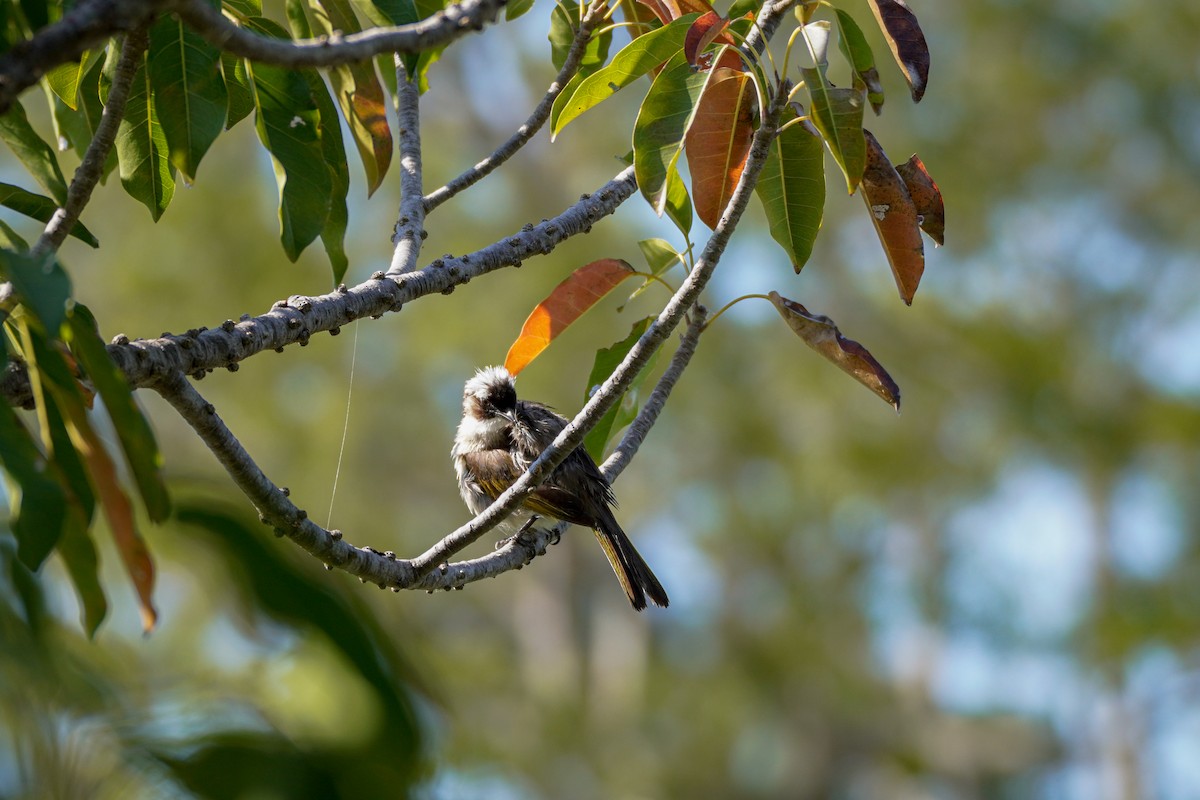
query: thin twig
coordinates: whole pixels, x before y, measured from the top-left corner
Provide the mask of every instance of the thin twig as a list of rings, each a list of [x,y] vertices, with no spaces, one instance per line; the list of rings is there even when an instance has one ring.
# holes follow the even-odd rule
[[[387,274],[392,278],[415,270],[425,232],[419,101],[419,90],[416,82],[408,75],[402,58],[398,53],[395,57],[397,84],[397,103],[399,138],[401,197],[398,220],[393,238],[394,250],[392,261]]]
[[[692,310],[690,323],[680,338],[680,342],[669,364],[637,416],[630,425],[618,446],[601,467],[601,471],[611,484],[624,471],[656,422],[675,385],[690,362],[707,321],[707,311],[703,305],[697,305]]]
[[[31,252],[35,256],[58,250],[89,201],[95,187],[103,175],[104,165],[111,151],[121,121],[134,76],[141,61],[147,44],[147,29],[143,26],[130,31],[125,37],[101,118],[83,159],[73,176],[64,205],[56,211]]]
[[[365,60],[382,53],[415,53],[445,45],[496,20],[505,0],[463,0],[419,22],[393,27],[381,27],[343,36],[301,40],[285,40],[266,37],[235,25],[205,0],[175,0],[173,10],[191,27],[209,42],[223,51],[259,62],[292,68],[333,66]]]
[[[426,213],[431,211],[460,192],[478,182],[504,163],[532,139],[550,117],[554,102],[579,68],[594,28],[604,16],[608,6],[602,3],[594,3],[582,19],[562,67],[540,102],[526,121],[511,137],[490,155],[445,185],[435,190],[424,198],[424,206]]]

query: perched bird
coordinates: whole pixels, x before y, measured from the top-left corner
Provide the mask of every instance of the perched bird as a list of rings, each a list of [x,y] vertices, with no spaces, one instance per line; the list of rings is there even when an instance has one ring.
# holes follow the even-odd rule
[[[451,451],[462,497],[474,514],[482,512],[526,470],[569,422],[543,404],[518,399],[513,378],[504,367],[490,367],[481,370],[465,384],[462,419]],[[611,507],[616,502],[610,486],[586,451],[578,446],[553,472],[547,480],[523,500],[521,509],[506,521],[510,530],[520,524],[530,525],[534,515],[592,528],[634,609],[644,610],[647,598],[660,607],[668,606],[668,595],[613,516]]]

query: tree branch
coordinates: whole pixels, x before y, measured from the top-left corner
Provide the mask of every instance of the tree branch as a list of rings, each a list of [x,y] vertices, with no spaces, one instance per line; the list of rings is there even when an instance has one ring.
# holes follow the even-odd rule
[[[445,185],[435,190],[424,198],[424,209],[428,213],[460,192],[478,182],[508,160],[533,138],[549,118],[555,100],[579,68],[592,32],[607,11],[607,6],[603,2],[593,4],[583,18],[561,69],[538,105],[523,125],[504,143],[490,155]]]
[[[706,307],[697,304],[691,311],[691,320],[670,363],[639,413],[629,427],[618,446],[601,467],[601,471],[611,483],[624,471],[656,422],[675,385],[690,362],[708,318]]]
[[[209,42],[224,51],[262,63],[294,68],[305,67],[325,67],[365,60],[382,53],[415,53],[445,45],[470,32],[482,30],[485,24],[493,23],[506,0],[463,0],[421,21],[401,26],[374,29],[339,37],[289,41],[262,36],[234,24],[204,0],[175,0],[172,8],[179,17]]]
[[[74,7],[58,21],[40,30],[30,39],[16,44],[0,58],[0,114],[6,112],[21,92],[33,85],[49,70],[63,63],[79,59],[84,51],[101,44],[112,35],[139,27],[149,22],[159,8],[167,4],[162,0],[85,0]]]
[[[426,234],[424,229],[425,209],[423,201],[423,186],[419,104],[419,88],[408,75],[401,57],[398,53],[395,57],[397,81],[397,102],[399,139],[401,199],[398,220],[393,239],[394,249],[393,258],[387,274],[391,279],[416,268],[422,242]]]
[[[520,265],[527,257],[548,254],[562,241],[589,230],[595,222],[611,214],[637,190],[632,167],[625,169],[593,194],[587,194],[559,215],[536,225],[528,224],[520,231],[466,256],[437,258],[423,269],[390,279],[381,270],[354,288],[339,287],[337,291],[316,297],[293,296],[275,303],[270,311],[256,317],[244,314],[240,321],[227,320],[216,329],[201,328],[148,340],[131,340],[122,334],[114,338],[107,351],[133,389],[147,386],[176,371],[199,378],[217,368],[236,368],[240,361],[267,350],[279,351],[291,344],[306,345],[313,333],[336,330],[352,321],[399,310],[405,303],[433,293],[449,294],[457,286],[501,268]],[[0,396],[12,405],[26,406],[33,400],[24,364],[11,363],[0,383]]]
[[[484,511],[412,561],[418,575],[423,576],[453,555],[471,544],[509,515],[582,441],[585,435],[615,403],[657,349],[680,323],[688,309],[693,306],[710,278],[735,228],[748,204],[751,193],[769,153],[769,146],[777,131],[778,119],[788,93],[786,82],[778,88],[753,139],[746,165],[720,220],[692,271],[664,309],[597,392],[588,401],[576,416],[523,474]]]
[[[146,27],[135,28],[126,35],[99,124],[81,162],[72,179],[64,205],[55,212],[43,233],[32,249],[34,255],[57,251],[89,201],[96,185],[103,175],[104,164],[112,148],[124,112],[132,81],[147,44]]]

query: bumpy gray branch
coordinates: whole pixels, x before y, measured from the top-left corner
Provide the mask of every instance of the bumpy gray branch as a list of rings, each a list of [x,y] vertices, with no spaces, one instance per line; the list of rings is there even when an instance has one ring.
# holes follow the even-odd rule
[[[258,316],[243,315],[239,322],[229,319],[215,329],[201,328],[148,340],[131,340],[118,334],[107,351],[133,388],[149,386],[165,375],[179,372],[196,377],[220,368],[237,369],[240,361],[267,350],[278,350],[292,344],[306,345],[313,334],[324,331],[337,332],[348,322],[397,310],[416,298],[435,293],[449,294],[456,286],[501,268],[520,265],[526,258],[550,253],[562,241],[589,230],[594,223],[611,214],[637,190],[632,168],[626,168],[593,194],[587,194],[561,214],[537,225],[529,224],[514,234],[475,252],[458,257],[448,256],[436,259],[422,269],[390,279],[381,270],[359,285],[318,296],[294,296],[276,302],[270,311]],[[27,406],[33,399],[24,365],[11,363],[0,382],[0,397],[13,405]]]
[[[396,54],[397,100],[399,139],[401,199],[398,220],[393,238],[394,254],[387,275],[392,278],[415,270],[425,232],[419,103],[419,91],[417,85],[408,75],[401,57]]]
[[[414,53],[442,46],[495,21],[506,0],[463,0],[419,22],[395,27],[382,27],[339,37],[289,41],[262,36],[233,24],[205,0],[174,0],[173,10],[187,24],[212,44],[224,51],[259,62],[292,68],[334,66],[368,59],[382,53]]]

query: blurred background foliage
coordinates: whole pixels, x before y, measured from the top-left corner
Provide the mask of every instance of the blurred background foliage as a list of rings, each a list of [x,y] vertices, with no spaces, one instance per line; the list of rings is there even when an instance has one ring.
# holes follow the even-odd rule
[[[448,595],[394,594],[363,586],[269,535],[190,431],[154,395],[139,393],[157,427],[178,508],[175,520],[146,532],[159,568],[159,630],[144,639],[113,553],[103,556],[114,611],[93,643],[81,636],[75,600],[55,559],[33,576],[16,563],[8,533],[0,545],[0,797],[487,797],[1192,798],[1200,796],[1200,494],[1200,233],[1190,210],[1200,206],[1200,9],[1182,0],[1154,3],[912,0],[934,55],[929,91],[916,108],[891,63],[881,70],[890,102],[870,126],[896,162],[917,151],[943,189],[950,219],[947,247],[934,251],[913,308],[902,306],[861,201],[830,190],[825,228],[805,273],[794,277],[756,210],[722,263],[707,301],[713,309],[740,293],[777,290],[834,319],[888,368],[905,393],[902,417],[795,341],[767,303],[742,303],[708,332],[659,425],[617,487],[623,523],[672,594],[670,611],[631,614],[590,537],[575,531],[531,568]],[[448,459],[463,380],[478,366],[499,362],[529,309],[574,267],[602,256],[639,260],[636,240],[669,231],[634,199],[611,220],[545,257],[281,355],[265,354],[199,385],[268,474],[325,523],[351,384],[349,431],[331,523],[357,544],[413,555],[465,519]],[[246,125],[221,140],[158,225],[111,181],[83,216],[102,249],[67,243],[61,255],[104,335],[152,336],[264,311],[277,298],[329,289],[328,267],[316,247],[291,266],[278,248],[271,166]],[[427,186],[452,177],[519,126],[551,77],[545,37],[550,6],[539,0],[530,15],[453,47],[433,69],[423,104]],[[603,115],[572,127],[552,146],[541,136],[506,168],[431,217],[425,256],[467,252],[560,209],[619,170],[637,98],[616,97]],[[619,315],[614,296],[522,373],[521,391],[571,413],[580,406],[594,350],[619,339],[664,297],[651,290]],[[394,172],[370,204],[353,166],[349,281],[386,266],[399,191]],[[0,170],[12,180],[20,167],[5,153]],[[869,20],[865,2],[844,5]]]

